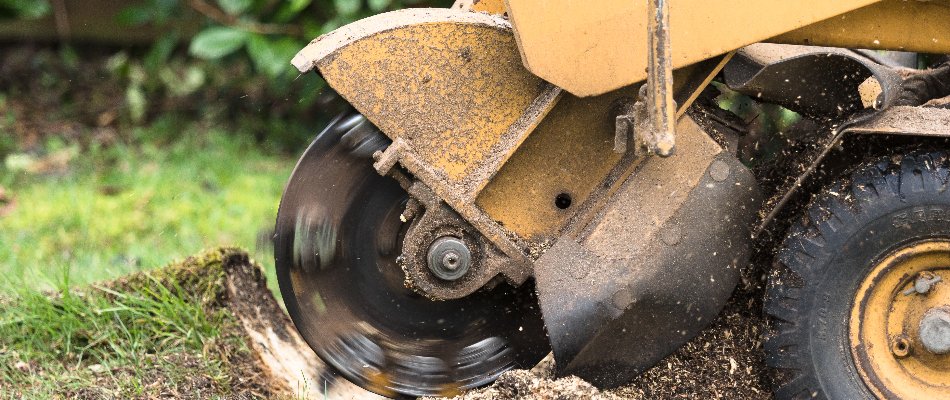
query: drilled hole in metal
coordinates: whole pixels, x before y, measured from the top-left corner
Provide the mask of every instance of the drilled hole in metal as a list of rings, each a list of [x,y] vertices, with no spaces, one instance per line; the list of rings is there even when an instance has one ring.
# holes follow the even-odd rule
[[[566,209],[570,207],[572,203],[572,199],[570,195],[566,193],[562,193],[557,195],[554,202],[556,207],[560,209]]]

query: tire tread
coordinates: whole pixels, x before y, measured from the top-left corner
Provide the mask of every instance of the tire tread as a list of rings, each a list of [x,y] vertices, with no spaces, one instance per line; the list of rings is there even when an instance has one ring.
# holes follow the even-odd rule
[[[922,193],[933,192],[950,197],[950,168],[946,151],[914,151],[899,157],[880,158],[861,164],[813,197],[802,218],[790,228],[785,240],[776,256],[775,266],[769,276],[764,307],[770,323],[770,329],[764,344],[767,365],[783,371],[785,379],[776,383],[775,394],[776,399],[826,398],[808,354],[808,331],[804,325],[808,320],[807,299],[815,282],[823,276],[829,266],[828,260],[833,256],[835,245],[847,240],[854,231],[862,214],[877,209],[892,207],[895,202],[904,202],[907,196]]]

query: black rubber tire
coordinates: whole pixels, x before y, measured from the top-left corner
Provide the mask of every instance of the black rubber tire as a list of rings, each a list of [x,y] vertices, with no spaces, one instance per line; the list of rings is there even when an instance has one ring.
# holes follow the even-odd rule
[[[859,376],[848,345],[848,323],[854,296],[859,285],[876,262],[892,251],[911,243],[932,238],[950,238],[950,191],[948,187],[950,167],[946,152],[915,151],[906,155],[882,159],[862,165],[816,196],[801,219],[791,227],[770,275],[764,310],[770,316],[771,332],[765,340],[766,363],[777,370],[775,399],[855,399],[874,398]]]

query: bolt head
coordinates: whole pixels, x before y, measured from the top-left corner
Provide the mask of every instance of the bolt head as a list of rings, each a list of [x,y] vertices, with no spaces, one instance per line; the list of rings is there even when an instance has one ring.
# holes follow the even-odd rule
[[[452,281],[456,280],[464,276],[468,272],[471,262],[472,255],[470,251],[462,239],[452,236],[444,236],[437,239],[430,245],[427,257],[428,266],[433,275],[443,280]]]
[[[911,347],[911,343],[907,336],[902,334],[895,338],[891,345],[891,349],[894,356],[898,358],[902,358],[907,357],[910,353]]]
[[[456,270],[459,266],[460,256],[454,251],[450,251],[445,253],[442,260],[442,265],[447,269],[452,270]]]

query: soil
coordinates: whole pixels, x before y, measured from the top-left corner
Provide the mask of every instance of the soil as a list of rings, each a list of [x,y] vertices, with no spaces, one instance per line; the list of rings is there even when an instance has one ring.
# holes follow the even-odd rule
[[[19,45],[1,45],[0,54],[4,55],[0,61],[0,109],[8,118],[8,129],[20,150],[38,152],[48,137],[57,136],[69,141],[91,140],[108,144],[117,139],[116,122],[124,107],[124,79],[110,73],[105,66],[110,55],[102,49],[84,54],[87,60],[79,60],[73,65],[66,65],[57,51],[45,46]]]
[[[622,399],[745,399],[749,400],[770,399],[771,378],[764,361],[762,338],[766,326],[762,311],[762,278],[757,269],[744,272],[742,284],[736,290],[727,306],[713,324],[686,345],[626,385],[615,389],[600,391],[581,379],[570,377],[552,380],[554,364],[548,360],[530,371],[524,370],[509,371],[501,376],[492,386],[457,396],[455,400],[480,400],[513,399],[533,400],[590,398],[607,400]]]
[[[261,143],[294,154],[306,146],[312,136],[312,128],[324,125],[328,118],[340,112],[344,104],[329,90],[311,94],[320,85],[317,78],[300,79],[281,88],[264,74],[256,73],[247,60],[240,59],[227,63],[210,63],[188,57],[184,48],[178,48],[163,62],[149,61],[147,48],[130,46],[80,45],[60,45],[0,42],[0,128],[10,134],[0,138],[0,159],[13,151],[44,155],[46,142],[53,138],[82,146],[107,146],[118,143],[134,143],[139,137],[135,128],[162,122],[179,124],[192,121],[222,126],[251,135]],[[177,83],[190,73],[201,74],[203,84],[181,93]],[[135,111],[129,96],[133,92],[140,93],[144,102],[141,110]],[[172,129],[165,137],[152,140],[171,140],[179,133]]]
[[[147,366],[128,366],[120,369],[112,368],[109,374],[100,374],[93,385],[64,391],[61,397],[72,399],[99,399],[108,398],[115,394],[104,388],[109,388],[115,380],[140,378],[144,384],[141,395],[136,398],[149,399],[223,399],[238,400],[267,398],[274,394],[249,352],[231,357],[228,361],[230,365],[230,374],[234,377],[230,383],[229,393],[223,394],[219,388],[219,383],[203,372],[203,363],[192,355],[183,354],[164,357],[146,362]],[[152,366],[159,363],[175,365],[180,374],[173,379],[167,376],[165,370]]]

